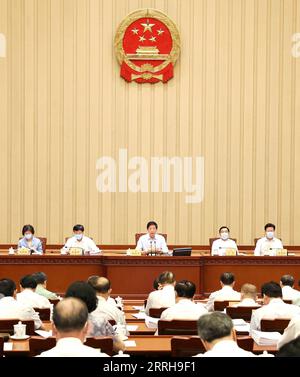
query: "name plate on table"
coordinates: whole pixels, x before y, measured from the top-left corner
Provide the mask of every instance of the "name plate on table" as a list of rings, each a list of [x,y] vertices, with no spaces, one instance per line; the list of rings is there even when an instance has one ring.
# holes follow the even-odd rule
[[[270,251],[272,251],[276,254],[273,255],[278,256],[287,256],[288,254],[288,253],[287,249],[277,249],[273,250]]]
[[[141,250],[135,249],[133,250],[129,249],[126,254],[130,256],[141,256],[142,254]]]
[[[74,256],[80,256],[84,254],[84,250],[81,248],[75,247],[71,247],[69,250],[69,255]]]
[[[237,252],[236,253],[236,249],[231,248],[227,248],[225,251],[225,256],[236,256]]]
[[[17,250],[17,254],[20,255],[30,255],[31,253],[30,249],[26,248],[22,247],[24,248],[20,248]]]

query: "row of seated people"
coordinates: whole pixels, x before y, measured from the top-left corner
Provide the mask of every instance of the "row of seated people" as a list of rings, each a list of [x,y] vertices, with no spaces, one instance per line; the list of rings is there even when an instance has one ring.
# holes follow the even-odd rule
[[[147,223],[147,234],[139,234],[139,237],[136,237],[136,249],[140,250],[142,254],[146,254],[154,248],[156,253],[167,254],[169,252],[166,241],[166,235],[157,234],[158,228],[158,224],[153,221]],[[68,238],[64,246],[61,250],[61,254],[68,254],[72,248],[77,248],[82,249],[85,254],[95,255],[101,252],[92,239],[84,235],[84,225],[78,224],[73,227],[73,236]],[[275,237],[275,224],[267,223],[264,228],[265,230],[265,235],[256,241],[256,245],[254,255],[258,256],[269,255],[277,255],[273,253],[274,250],[283,249],[282,241]],[[233,250],[235,254],[239,254],[236,240],[230,238],[230,229],[226,226],[222,226],[219,230],[219,237],[212,242],[211,249],[211,255],[226,255],[226,250]],[[23,237],[18,241],[18,249],[24,248],[30,250],[34,254],[42,254],[45,247],[41,239],[34,237],[35,231],[32,225],[25,225],[22,230]]]
[[[125,315],[118,308],[114,299],[110,298],[111,288],[109,280],[103,277],[94,276],[89,278],[87,282],[74,282],[67,290],[65,297],[71,297],[79,299],[84,302],[89,314],[89,325],[87,329],[88,336],[112,336],[114,343],[114,351],[124,350],[124,345],[122,341],[115,333],[108,320],[113,320],[117,323],[125,324]],[[213,309],[202,304],[193,302],[196,286],[191,282],[183,280],[176,283],[174,276],[171,272],[165,272],[159,276],[156,282],[157,289],[148,296],[146,311],[154,307],[170,307],[161,314],[161,319],[188,319],[197,320]],[[0,293],[4,296],[0,301],[0,318],[34,319],[36,328],[43,328],[37,314],[34,310],[38,303],[35,294],[45,299],[42,295],[35,292],[37,284],[33,274],[21,279],[21,293],[16,294],[16,284],[9,279],[1,279],[0,284]],[[284,344],[286,339],[294,339],[297,332],[297,318],[300,314],[300,308],[294,305],[286,304],[282,301],[282,288],[276,283],[271,282],[264,285],[262,291],[265,305],[252,312],[251,329],[259,329],[261,319],[270,315],[274,318],[293,318],[296,322],[292,321],[280,341],[280,345]],[[234,291],[234,278],[232,274],[226,273],[221,276],[222,289],[210,295],[215,299],[226,298],[232,300],[232,296],[224,296],[224,292],[235,292],[235,299],[241,299],[244,306],[247,299],[249,304],[249,289],[241,293]],[[19,298],[24,291],[26,292],[25,299],[21,302]],[[281,285],[292,287],[285,285],[287,277],[282,277]],[[251,304],[255,303],[255,297],[253,297]],[[54,322],[55,313],[55,309],[52,317]],[[48,296],[49,292],[44,288]],[[300,328],[300,318],[298,327]]]

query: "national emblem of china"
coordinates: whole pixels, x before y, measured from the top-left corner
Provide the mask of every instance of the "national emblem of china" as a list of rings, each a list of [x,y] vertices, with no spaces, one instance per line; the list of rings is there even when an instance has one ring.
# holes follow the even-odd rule
[[[118,28],[115,38],[115,48],[117,57],[121,67],[121,75],[126,81],[130,82],[134,81],[138,83],[154,83],[161,82],[165,83],[173,77],[174,73],[174,66],[180,53],[180,36],[176,25],[168,16],[158,10],[150,9],[142,9],[129,14],[121,23]]]

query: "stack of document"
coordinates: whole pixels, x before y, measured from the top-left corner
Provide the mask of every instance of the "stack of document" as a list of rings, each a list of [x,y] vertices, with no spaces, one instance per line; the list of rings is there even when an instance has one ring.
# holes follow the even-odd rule
[[[140,313],[135,313],[131,315],[137,319],[145,319],[147,316],[145,312],[138,312]]]
[[[233,319],[234,328],[237,332],[242,333],[249,333],[250,329],[250,324],[245,321],[246,320],[240,319]]]
[[[159,318],[155,318],[147,316],[145,319],[145,323],[147,327],[147,328],[156,329],[158,325]]]
[[[258,345],[265,346],[270,346],[277,345],[278,340],[281,338],[281,334],[278,332],[264,332],[255,330],[251,330],[251,335],[254,340]]]

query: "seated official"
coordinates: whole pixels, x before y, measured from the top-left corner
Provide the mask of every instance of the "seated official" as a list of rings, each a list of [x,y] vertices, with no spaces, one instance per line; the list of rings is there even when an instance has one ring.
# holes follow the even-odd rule
[[[291,275],[283,275],[281,278],[280,283],[281,289],[282,287],[283,300],[292,300],[293,304],[294,302],[300,299],[300,291],[294,289],[294,277]]]
[[[87,283],[83,281],[76,281],[69,286],[66,292],[65,298],[70,297],[78,298],[86,304],[89,314],[88,321],[90,325],[88,331],[87,336],[95,337],[100,336],[113,336],[113,345],[114,351],[125,350],[125,345],[118,335],[116,335],[114,330],[112,326],[108,321],[105,316],[100,313],[95,314],[93,313],[96,309],[98,300],[94,289]]]
[[[165,238],[161,235],[157,234],[157,232],[158,226],[156,222],[152,221],[150,221],[147,225],[147,234],[141,236],[138,241],[136,248],[137,249],[142,251],[142,254],[147,254],[151,252],[166,254],[168,253],[168,247],[167,247]]]
[[[198,304],[193,301],[196,291],[196,287],[194,283],[186,280],[178,281],[175,286],[176,304],[162,312],[161,317],[162,320],[198,320],[200,316],[208,312],[204,305],[200,303]]]
[[[233,288],[235,284],[235,275],[229,272],[224,272],[220,277],[221,290],[216,291],[210,294],[207,304],[205,305],[208,311],[213,311],[214,309],[214,302],[217,301],[227,301],[225,300],[239,301],[241,297],[240,293],[234,290]]]
[[[56,300],[60,298],[54,293],[46,289],[47,285],[47,275],[43,272],[37,272],[33,274],[32,275],[37,284],[37,286],[34,292],[50,300]]]
[[[236,250],[237,255],[238,253],[238,249],[235,241],[229,238],[230,232],[229,228],[226,226],[222,226],[219,230],[219,232],[220,238],[214,241],[212,245],[211,254],[213,256],[222,256],[226,255],[226,249],[232,249]]]
[[[300,315],[300,308],[294,305],[284,303],[282,299],[282,290],[279,284],[271,281],[272,282],[265,283],[262,287],[263,304],[264,304],[261,308],[254,310],[252,313],[250,325],[250,331],[255,330],[260,330],[261,328],[260,323],[262,319],[280,319],[278,318],[290,319],[297,315]]]
[[[111,292],[112,293],[111,284],[108,278],[96,276],[93,276],[88,279],[88,284],[94,289],[97,296],[98,301],[97,308],[91,314],[96,317],[99,315],[102,317],[104,316],[107,320],[114,320],[117,324],[126,325],[126,322],[124,312],[120,310],[117,306],[109,301]]]
[[[92,275],[94,276],[90,276],[87,281],[89,285],[90,284],[94,289],[93,285],[94,283],[95,285],[99,278],[99,276],[97,275]],[[118,307],[117,304],[116,300],[109,295],[108,299],[107,297],[107,302],[111,305]]]
[[[78,248],[82,249],[84,254],[88,254],[92,255],[101,253],[100,249],[96,246],[95,242],[90,238],[85,236],[84,233],[84,226],[79,224],[73,227],[73,233],[74,233],[73,237],[69,238],[64,246],[61,250],[61,254],[69,254],[71,248]]]
[[[162,308],[166,307],[167,308],[173,306],[175,303],[175,292],[174,288],[175,282],[175,278],[172,272],[166,271],[161,274],[158,279],[158,283],[161,288],[150,293],[147,300],[147,304],[145,310],[146,314],[149,315],[149,310],[152,308]]]
[[[53,334],[56,338],[57,342],[55,347],[45,352],[41,353],[40,357],[108,357],[108,355],[94,348],[89,347],[83,344],[88,333],[88,311],[86,305],[81,300],[74,298],[65,298],[55,306],[53,313],[53,321],[52,328]]]
[[[18,245],[18,249],[23,248],[29,249],[34,254],[43,254],[43,250],[42,243],[39,239],[34,237],[35,231],[32,225],[25,225],[22,230],[22,232],[23,238],[19,240]]]
[[[52,309],[52,305],[47,298],[40,295],[35,292],[37,286],[37,282],[36,281],[32,275],[27,275],[23,277],[22,277],[20,281],[20,286],[21,292],[17,294],[17,301],[27,306],[29,306],[33,308],[38,308],[42,309],[44,308],[48,308]]]
[[[207,352],[195,356],[198,357],[255,357],[253,353],[246,351],[239,347],[236,341],[236,335],[231,318],[225,314],[220,312],[216,312],[202,315],[198,321],[198,334],[202,341]]]
[[[16,300],[16,285],[14,281],[10,279],[6,278],[0,280],[0,292],[4,297],[0,301],[0,319],[10,319],[29,320],[33,320],[34,322],[35,329],[43,329],[42,323],[40,319],[39,314],[33,310],[30,306],[22,304]]]
[[[298,316],[294,316],[289,323],[288,327],[284,330],[284,332],[278,342],[277,347],[279,349],[284,345],[297,338],[300,336],[300,315],[296,315]]]
[[[236,307],[244,307],[261,306],[256,302],[257,298],[257,289],[254,285],[246,283],[241,288],[241,301],[237,304],[233,306]]]
[[[297,338],[293,340],[281,347],[276,355],[276,357],[300,357],[300,336],[297,337]]]
[[[281,240],[276,238],[275,237],[275,230],[276,228],[274,224],[269,223],[264,226],[265,232],[265,236],[261,238],[257,241],[254,253],[255,256],[274,255],[275,248],[276,249],[283,249],[283,245]]]

